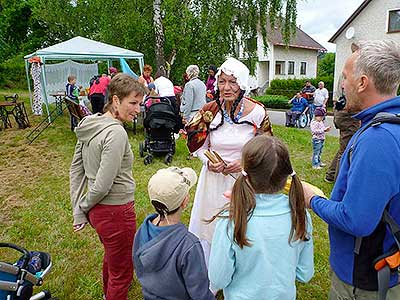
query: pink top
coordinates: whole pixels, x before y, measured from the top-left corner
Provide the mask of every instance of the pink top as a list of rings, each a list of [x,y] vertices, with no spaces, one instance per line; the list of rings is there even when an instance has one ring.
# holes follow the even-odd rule
[[[325,140],[325,130],[326,128],[323,122],[324,121],[316,121],[315,119],[311,121],[310,127],[312,135],[312,138],[315,139]]]
[[[99,82],[97,85],[96,82],[94,82],[89,91],[89,95],[96,94],[102,94],[105,96],[108,85],[110,81],[110,78],[107,76],[103,77],[103,76],[99,78]]]

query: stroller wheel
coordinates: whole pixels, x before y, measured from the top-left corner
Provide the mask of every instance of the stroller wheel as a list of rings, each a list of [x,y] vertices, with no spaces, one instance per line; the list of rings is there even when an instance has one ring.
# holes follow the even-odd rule
[[[168,153],[165,157],[164,161],[167,165],[171,163],[173,159],[173,155],[170,153]]]
[[[144,164],[146,165],[151,164],[153,160],[153,156],[151,155],[147,155],[144,159]]]
[[[140,157],[144,157],[144,143],[143,141],[139,143],[139,153]]]

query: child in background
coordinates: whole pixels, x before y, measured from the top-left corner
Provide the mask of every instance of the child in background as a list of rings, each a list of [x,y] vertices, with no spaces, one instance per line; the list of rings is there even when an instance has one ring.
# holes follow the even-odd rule
[[[218,218],[212,244],[209,265],[209,275],[212,290],[223,289],[225,299],[231,299],[252,300],[256,299],[281,300],[292,300],[296,298],[296,289],[295,280],[306,282],[310,280],[314,273],[313,260],[313,248],[311,219],[305,208],[303,190],[300,180],[294,171],[291,165],[287,148],[278,138],[261,135],[252,139],[243,147],[241,160],[243,170],[235,182],[227,209],[213,218]],[[293,177],[290,189],[289,197],[281,193],[289,176]]]
[[[325,132],[329,132],[331,128],[330,126],[326,127],[323,120],[325,115],[325,110],[321,107],[317,107],[314,112],[314,118],[311,122],[310,127],[312,135],[313,154],[312,157],[312,169],[323,169],[321,168],[327,165],[323,163],[321,161],[322,148],[323,149],[325,138]]]
[[[76,76],[74,75],[69,75],[67,80],[68,80],[67,84],[66,85],[66,96],[77,103],[78,105],[79,103],[79,89],[76,85]],[[70,114],[71,131],[74,131],[74,129],[77,125],[79,121],[77,118],[71,115]]]
[[[189,299],[215,300],[214,296],[209,289],[209,282],[202,248],[198,238],[187,230],[185,226],[180,222],[182,213],[189,201],[189,189],[194,186],[197,180],[197,174],[190,168],[182,168],[172,167],[158,170],[156,174],[151,177],[148,184],[148,191],[151,202],[157,213],[148,215],[137,232],[135,238],[133,252],[133,257],[136,275],[142,286],[143,295],[145,300],[159,299],[182,300]]]

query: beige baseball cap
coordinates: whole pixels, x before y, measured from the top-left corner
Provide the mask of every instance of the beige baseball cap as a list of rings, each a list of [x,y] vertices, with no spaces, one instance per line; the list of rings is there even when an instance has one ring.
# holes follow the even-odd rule
[[[191,188],[196,184],[197,176],[194,170],[190,168],[169,167],[167,168],[158,170],[150,179],[148,183],[148,193],[151,201],[157,201],[165,205],[169,212],[178,208],[181,204]]]

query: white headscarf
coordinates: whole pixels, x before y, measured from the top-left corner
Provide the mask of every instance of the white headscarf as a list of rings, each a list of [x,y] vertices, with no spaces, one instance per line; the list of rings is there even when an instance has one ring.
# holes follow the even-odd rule
[[[218,89],[217,82],[218,82],[218,78],[221,73],[222,72],[226,74],[227,75],[233,75],[236,79],[239,86],[241,90],[246,91],[249,89],[249,69],[243,63],[238,60],[234,58],[230,57],[220,66],[216,75],[215,87]]]

